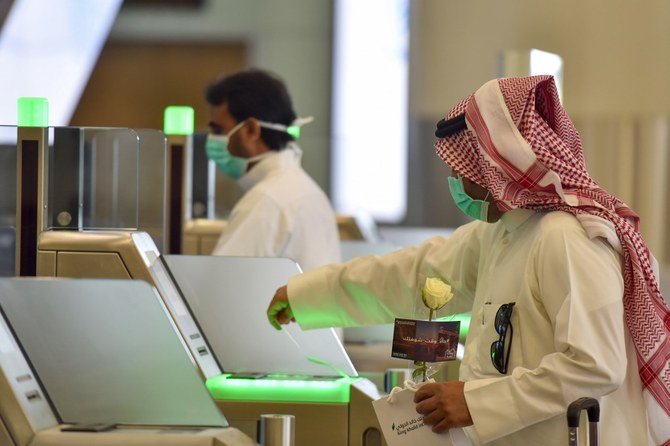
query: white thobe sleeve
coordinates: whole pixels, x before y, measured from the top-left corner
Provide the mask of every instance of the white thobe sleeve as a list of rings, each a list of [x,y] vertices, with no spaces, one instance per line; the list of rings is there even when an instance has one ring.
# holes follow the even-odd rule
[[[264,195],[254,197],[253,202],[249,203],[250,199],[244,202],[241,209],[236,209],[221,235],[213,252],[214,255],[271,257],[278,256],[284,245],[289,234],[287,225],[280,208],[271,198]]]
[[[624,289],[619,256],[601,239],[590,240],[583,235],[562,231],[554,231],[541,241],[532,255],[534,267],[525,278],[534,298],[544,306],[546,315],[554,330],[553,342],[556,352],[544,356],[537,367],[532,369],[517,367],[508,376],[470,381],[465,384],[465,397],[475,425],[467,430],[475,443],[486,443],[552,417],[565,416],[566,407],[574,400],[586,396],[598,398],[617,389],[625,378],[626,364],[625,332],[622,299]]]
[[[393,322],[395,317],[425,317],[416,313],[424,309],[420,301],[420,291],[427,277],[439,277],[452,286],[456,297],[440,311],[442,315],[471,310],[476,282],[476,275],[479,252],[478,224],[472,223],[457,229],[449,238],[435,237],[416,247],[407,248],[382,256],[368,256],[356,258],[345,263],[325,266],[290,279],[288,285],[288,297],[296,320],[303,329],[380,324]]]

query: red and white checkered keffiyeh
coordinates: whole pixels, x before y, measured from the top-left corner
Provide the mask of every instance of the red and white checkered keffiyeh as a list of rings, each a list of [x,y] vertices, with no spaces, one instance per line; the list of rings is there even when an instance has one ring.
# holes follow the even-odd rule
[[[579,134],[560,103],[552,76],[493,79],[458,104],[446,115],[448,119],[465,113],[467,129],[436,141],[437,153],[446,163],[466,177],[489,190],[501,210],[523,208],[541,211],[560,210],[575,214],[590,237],[602,236],[624,256],[624,305],[626,322],[636,349],[640,376],[652,435],[658,444],[670,445],[670,311],[664,301],[653,268],[655,261],[638,230],[639,217],[621,201],[598,186],[587,172]]]

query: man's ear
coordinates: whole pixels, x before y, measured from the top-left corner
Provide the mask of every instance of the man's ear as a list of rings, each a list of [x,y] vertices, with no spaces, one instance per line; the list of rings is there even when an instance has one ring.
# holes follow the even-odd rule
[[[260,139],[261,131],[261,126],[256,118],[251,117],[247,119],[247,121],[242,130],[243,130],[245,134],[245,138],[250,142],[255,142]]]

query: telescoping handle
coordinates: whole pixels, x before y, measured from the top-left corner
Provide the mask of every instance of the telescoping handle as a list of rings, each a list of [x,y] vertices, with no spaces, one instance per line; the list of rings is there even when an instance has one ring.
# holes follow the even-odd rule
[[[590,446],[598,446],[598,425],[600,412],[598,401],[593,398],[585,397],[577,400],[570,404],[567,411],[567,419],[569,434],[569,445],[578,446],[579,442],[578,437],[578,430],[580,419],[580,415],[583,410],[587,410],[587,414],[589,423],[589,440]]]

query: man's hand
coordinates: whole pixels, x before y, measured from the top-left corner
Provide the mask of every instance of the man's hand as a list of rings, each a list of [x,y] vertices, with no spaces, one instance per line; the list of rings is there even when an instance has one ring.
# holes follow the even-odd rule
[[[274,296],[267,309],[267,316],[270,323],[276,330],[281,330],[280,324],[287,324],[295,321],[288,299],[287,286],[282,286],[276,291]]]
[[[431,425],[433,432],[440,433],[445,431],[450,428],[456,428],[470,426],[473,422],[469,412],[464,394],[464,382],[458,381],[450,381],[442,383],[431,383],[425,384],[419,388],[414,398],[414,402],[417,403],[416,411],[424,416],[423,420],[425,425]]]

